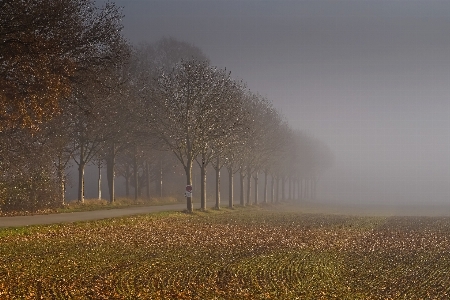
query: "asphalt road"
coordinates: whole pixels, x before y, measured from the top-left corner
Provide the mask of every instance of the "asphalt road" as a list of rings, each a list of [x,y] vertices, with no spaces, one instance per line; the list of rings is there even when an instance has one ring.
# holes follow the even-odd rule
[[[41,215],[4,217],[0,217],[0,227],[20,227],[32,225],[41,225],[58,223],[71,222],[87,221],[134,215],[151,213],[165,211],[181,211],[186,209],[186,204],[172,204],[170,205],[138,207],[133,207],[103,210],[79,212],[65,213]]]

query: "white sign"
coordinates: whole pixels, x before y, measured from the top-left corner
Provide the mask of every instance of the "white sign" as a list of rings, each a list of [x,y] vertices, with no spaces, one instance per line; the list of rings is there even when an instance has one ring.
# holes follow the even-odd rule
[[[190,197],[188,198],[192,197],[192,193],[191,192],[187,192],[186,190],[185,195],[185,197]]]

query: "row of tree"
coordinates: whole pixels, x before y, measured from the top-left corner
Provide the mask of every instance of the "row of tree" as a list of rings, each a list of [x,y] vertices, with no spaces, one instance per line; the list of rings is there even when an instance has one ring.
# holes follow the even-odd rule
[[[68,171],[73,163],[77,167],[78,201],[84,202],[84,173],[87,163],[106,164],[110,202],[115,200],[115,173],[125,177],[127,191],[132,184],[137,199],[143,186],[147,187],[147,196],[151,181],[159,177],[164,164],[174,164],[166,153],[171,153],[184,168],[187,185],[192,185],[192,167],[197,163],[201,171],[200,192],[201,207],[206,209],[206,170],[212,165],[216,176],[216,206],[220,207],[220,171],[226,168],[229,176],[229,205],[233,206],[233,175],[239,173],[241,186],[239,200],[241,205],[252,203],[251,191],[255,190],[254,203],[258,202],[258,181],[260,174],[264,173],[264,201],[275,201],[280,189],[284,200],[285,185],[289,184],[289,195],[297,186],[298,193],[314,197],[316,182],[323,170],[330,166],[332,159],[329,149],[318,140],[292,129],[266,98],[248,90],[243,83],[233,79],[227,70],[211,66],[205,55],[197,47],[171,39],[163,39],[153,45],[130,46],[120,34],[122,17],[118,8],[110,2],[101,8],[96,8],[91,0],[0,0],[0,97],[1,109],[0,157],[0,206],[3,210],[38,209],[64,203]],[[192,211],[192,198],[187,196],[187,209]]]

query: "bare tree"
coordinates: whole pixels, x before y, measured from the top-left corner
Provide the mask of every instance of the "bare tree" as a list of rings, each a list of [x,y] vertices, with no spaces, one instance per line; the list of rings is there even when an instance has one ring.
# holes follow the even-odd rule
[[[120,81],[120,74],[118,74],[117,65],[122,62],[121,61],[111,61],[112,66],[97,66],[82,73],[84,76],[83,80],[78,81],[74,88],[70,101],[71,105],[71,112],[75,118],[73,130],[75,153],[74,160],[78,167],[78,201],[84,202],[84,169],[87,163],[96,157],[100,150],[104,151],[104,156],[107,156],[107,148],[105,148],[105,143],[109,145],[113,143],[122,132],[126,132],[126,127],[117,121],[124,118],[119,118],[123,113],[122,106],[116,104],[120,103],[121,95],[116,91],[122,87],[116,82]],[[118,124],[123,126],[121,129]]]
[[[223,120],[222,125],[226,129],[219,140],[213,145],[215,153],[215,163],[212,165],[216,173],[216,197],[215,195],[216,203],[215,208],[220,210],[220,172],[223,167],[227,166],[229,178],[229,207],[233,208],[233,172],[236,172],[234,159],[237,155],[235,151],[239,151],[247,132],[247,124],[246,117],[248,117],[244,108],[244,104],[245,98],[243,94],[243,86],[237,85],[233,88],[233,101],[229,103],[230,107],[234,114],[234,118],[230,120]]]
[[[74,134],[74,116],[68,107],[63,107],[61,113],[56,117],[47,122],[41,126],[41,134],[49,137],[48,142],[53,153],[52,161],[57,174],[59,190],[59,201],[63,206],[65,203],[65,193],[67,182],[67,170],[71,165],[71,160],[75,150],[73,141],[74,139],[73,132]]]
[[[118,154],[126,150],[136,141],[141,122],[140,107],[139,100],[137,96],[136,87],[133,83],[129,64],[125,64],[122,68],[117,70],[117,76],[114,81],[110,83],[111,96],[106,104],[106,124],[108,125],[105,129],[105,136],[108,138],[103,142],[102,147],[107,169],[107,177],[109,196],[109,202],[112,203],[115,201],[115,183],[116,161]]]
[[[201,62],[193,60],[180,63],[171,73],[162,75],[157,82],[156,87],[148,97],[147,106],[148,124],[175,155],[184,167],[186,176],[186,185],[192,185],[192,167],[194,160],[197,159],[202,171],[201,206],[204,210],[206,202],[205,187],[206,166],[218,153],[214,146],[220,145],[225,137],[230,134],[230,128],[225,126],[238,121],[232,112],[236,82],[232,80],[226,71],[210,67],[207,62]],[[187,210],[192,211],[191,197],[188,197]]]
[[[108,163],[108,168],[112,170],[114,167],[114,162],[113,158],[121,151],[125,150],[129,145],[134,144],[145,147],[145,152],[150,152],[154,149],[159,151],[163,150],[167,150],[167,146],[161,143],[160,137],[156,134],[150,124],[147,120],[146,110],[148,106],[145,101],[150,91],[154,88],[155,80],[161,72],[169,72],[178,63],[185,59],[198,58],[203,60],[207,60],[205,55],[196,47],[187,43],[170,38],[164,38],[153,44],[142,44],[134,49],[130,65],[128,70],[129,74],[128,82],[129,90],[124,98],[128,100],[130,111],[132,115],[125,117],[127,125],[119,125],[123,128],[126,127],[127,137],[123,136],[114,143],[115,147],[111,147]],[[125,165],[122,174],[128,174],[129,165]],[[165,162],[159,162],[158,165],[165,165]],[[150,181],[150,175],[147,175],[147,181]],[[140,124],[146,124],[145,128]],[[142,103],[142,97],[145,97]]]
[[[83,112],[77,112],[77,117],[74,129],[75,130],[74,135],[75,136],[74,143],[75,152],[74,157],[74,161],[78,166],[78,201],[82,203],[84,202],[84,173],[85,167],[91,160],[95,158],[102,145],[105,140],[101,118],[104,115],[99,112],[100,101],[96,99],[92,101],[93,105],[91,105],[90,110]],[[92,99],[95,96],[87,95],[80,95],[76,98]]]
[[[271,102],[257,94],[249,93],[246,99],[246,108],[250,117],[247,124],[248,132],[243,153],[241,169],[241,177],[246,176],[247,180],[247,187],[246,185],[247,195],[246,200],[249,205],[251,202],[251,181],[253,177],[255,188],[254,203],[258,203],[258,188],[259,172],[266,169],[270,161],[270,159],[281,146],[278,136],[279,128],[282,123],[282,118],[273,107]],[[264,187],[267,187],[266,182]]]
[[[309,194],[311,199],[315,199],[317,195],[317,183],[323,173],[333,165],[334,161],[334,157],[329,147],[324,143],[318,139],[307,135],[303,135],[299,134],[300,145],[304,150],[305,154],[304,157],[300,157],[300,159],[306,160],[310,163],[306,165],[306,169],[307,173],[303,175],[309,182]]]
[[[288,182],[289,195],[293,200],[294,196],[292,185],[298,185],[297,199],[305,198],[314,199],[316,196],[316,185],[322,173],[332,166],[334,159],[329,147],[321,141],[299,130],[293,130],[287,127],[281,135],[284,139],[282,150],[280,153],[284,159],[275,157],[274,167],[274,171],[277,177],[284,178],[284,183]],[[287,187],[282,185],[282,189]]]

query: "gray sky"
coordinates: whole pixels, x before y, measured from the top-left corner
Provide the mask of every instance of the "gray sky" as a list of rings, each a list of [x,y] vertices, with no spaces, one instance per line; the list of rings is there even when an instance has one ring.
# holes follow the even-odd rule
[[[252,91],[267,96],[287,119],[292,127],[302,129],[327,143],[336,155],[336,166],[321,179],[321,198],[333,201],[380,202],[402,201],[435,203],[450,202],[450,28],[450,1],[384,1],[378,0],[338,1],[313,1],[195,0],[174,1],[132,0],[117,1],[117,5],[124,6],[124,34],[133,43],[144,41],[153,42],[162,37],[171,37],[191,43],[200,48],[210,57],[212,64],[229,69],[234,77],[244,80]]]

